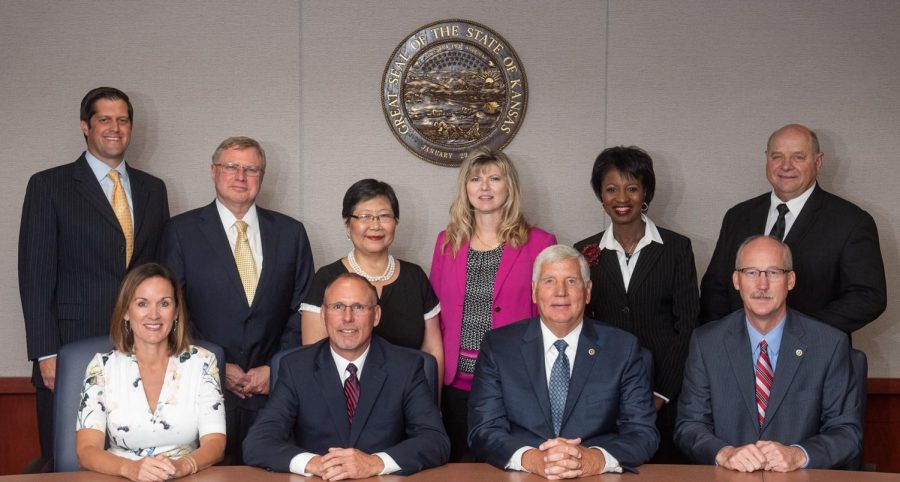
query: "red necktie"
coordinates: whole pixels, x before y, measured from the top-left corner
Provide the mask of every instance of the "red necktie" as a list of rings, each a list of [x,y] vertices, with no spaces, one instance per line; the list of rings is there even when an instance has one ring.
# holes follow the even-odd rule
[[[346,401],[346,406],[348,419],[352,425],[352,422],[358,402],[360,391],[359,381],[357,377],[357,367],[351,363],[347,366],[347,370],[351,375],[345,380],[344,387],[344,393]]]
[[[761,427],[765,418],[765,414],[774,377],[767,349],[767,342],[763,340],[759,343],[760,349],[760,353],[758,357],[755,369],[756,377],[756,399],[757,403],[759,423]]]

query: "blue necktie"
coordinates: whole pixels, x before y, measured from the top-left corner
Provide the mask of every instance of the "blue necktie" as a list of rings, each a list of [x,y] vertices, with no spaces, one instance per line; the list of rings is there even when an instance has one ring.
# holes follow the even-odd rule
[[[549,395],[550,399],[552,420],[554,428],[554,435],[558,437],[560,433],[569,384],[569,361],[564,351],[568,345],[564,340],[557,340],[554,345],[558,351],[558,356],[551,370],[549,385]]]

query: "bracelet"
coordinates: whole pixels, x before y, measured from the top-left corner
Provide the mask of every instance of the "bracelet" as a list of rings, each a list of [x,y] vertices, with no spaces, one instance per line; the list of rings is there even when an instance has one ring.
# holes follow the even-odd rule
[[[191,467],[191,470],[190,475],[196,474],[198,470],[198,467],[197,463],[194,458],[190,455],[186,455],[182,458],[186,459]]]

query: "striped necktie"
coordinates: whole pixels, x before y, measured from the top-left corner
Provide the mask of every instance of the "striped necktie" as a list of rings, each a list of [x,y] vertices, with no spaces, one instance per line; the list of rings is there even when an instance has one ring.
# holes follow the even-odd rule
[[[360,385],[357,376],[357,367],[351,362],[346,368],[350,375],[345,381],[344,386],[344,394],[345,396],[348,419],[352,424],[359,398],[360,392]]]
[[[134,247],[134,237],[132,220],[127,198],[123,187],[120,181],[120,173],[114,169],[109,171],[108,175],[114,183],[111,203],[116,217],[122,229],[125,239],[125,265],[128,266],[133,255]]]
[[[756,378],[756,397],[758,412],[758,418],[760,426],[762,426],[765,418],[765,414],[774,378],[767,349],[767,342],[763,339],[759,343],[760,351],[755,368]]]

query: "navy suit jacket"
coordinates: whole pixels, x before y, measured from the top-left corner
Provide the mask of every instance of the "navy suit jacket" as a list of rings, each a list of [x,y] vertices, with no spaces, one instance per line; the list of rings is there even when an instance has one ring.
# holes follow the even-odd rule
[[[755,370],[743,309],[723,319],[698,328],[692,337],[676,424],[675,442],[687,455],[698,463],[714,464],[716,454],[727,445],[737,447],[763,440],[775,441],[785,445],[800,444],[809,454],[809,468],[840,468],[846,466],[862,450],[862,428],[856,396],[849,396],[852,374],[849,357],[849,340],[844,333],[792,310],[788,311],[764,423],[759,426],[755,394]]]
[[[385,452],[400,466],[402,475],[445,464],[449,457],[450,443],[443,426],[439,412],[425,378],[422,358],[416,354],[394,346],[374,334],[360,379],[360,396],[352,425],[348,420],[342,384],[327,339],[301,349],[284,357],[280,365],[278,379],[268,402],[243,442],[244,460],[249,464],[280,472],[288,472],[290,461],[298,454],[305,452],[325,455],[331,447],[354,448],[369,454]]]
[[[233,363],[245,370],[268,364],[271,358],[278,350],[300,345],[298,309],[309,287],[314,267],[309,243],[303,225],[295,219],[257,206],[257,210],[263,255],[263,264],[252,305],[248,303],[225,231],[214,202],[206,206],[173,217],[166,227],[161,248],[163,260],[181,282],[195,335],[223,347],[227,363]],[[266,397],[259,396],[239,399],[226,390],[226,405],[258,410],[264,405]]]
[[[625,468],[633,468],[649,460],[658,447],[659,434],[655,425],[655,413],[651,400],[652,393],[637,338],[622,330],[585,317],[572,370],[560,436],[567,438],[581,437],[583,446],[598,446],[609,452]],[[536,317],[490,331],[484,337],[476,365],[472,389],[469,400],[469,444],[474,453],[496,467],[504,468],[515,451],[525,446],[537,447],[546,440],[554,438],[540,320]]]
[[[869,214],[852,203],[825,191],[817,185],[784,240],[791,247],[797,280],[796,287],[788,294],[788,306],[849,334],[876,319],[886,309],[886,287],[884,267],[875,222]],[[749,236],[764,233],[771,193],[766,193],[731,208],[725,215],[714,252],[701,283],[701,323],[717,320],[743,307],[739,294],[734,288],[731,279],[738,247]]]
[[[159,241],[169,214],[166,186],[160,179],[128,166],[127,170],[131,188],[133,208],[134,248],[130,266],[125,266],[125,236],[111,206],[83,154],[75,162],[52,168],[33,175],[28,183],[22,214],[19,236],[18,264],[19,286],[26,328],[28,358],[32,359],[57,353],[61,345],[84,338],[106,335],[110,329],[110,319],[120,283],[129,267],[157,260]]]

